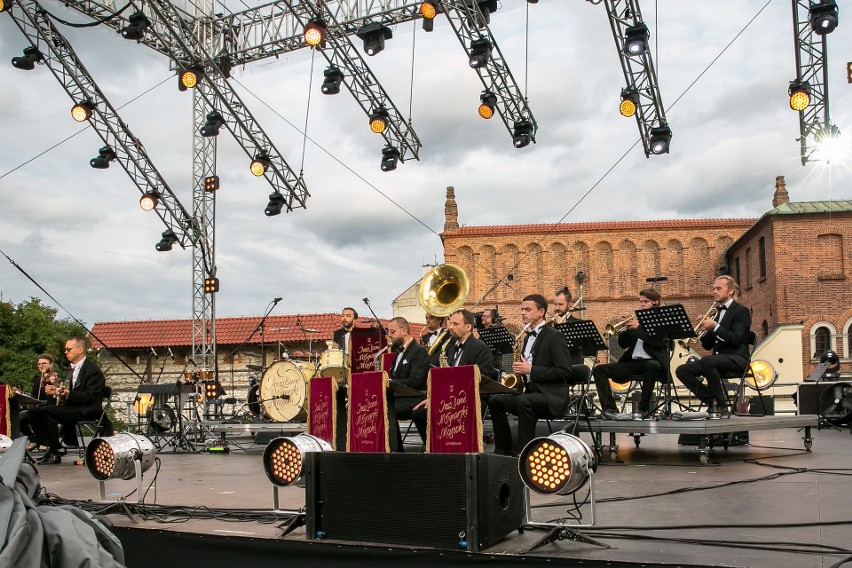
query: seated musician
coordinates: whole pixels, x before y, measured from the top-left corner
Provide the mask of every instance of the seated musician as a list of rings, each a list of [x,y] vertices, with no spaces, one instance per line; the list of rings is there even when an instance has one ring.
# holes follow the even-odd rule
[[[716,318],[707,318],[698,325],[696,331],[704,334],[699,338],[704,349],[712,351],[711,355],[705,356],[695,362],[681,365],[676,370],[677,377],[693,394],[709,407],[714,403],[721,417],[729,415],[727,400],[720,373],[742,373],[747,366],[749,356],[748,345],[751,323],[751,313],[747,307],[733,300],[739,288],[735,280],[731,276],[725,275],[715,279],[713,286],[713,298],[717,308]],[[706,384],[699,379],[703,376]]]
[[[481,384],[487,381],[497,381],[499,377],[499,372],[496,368],[491,350],[483,341],[473,336],[474,316],[469,310],[463,309],[452,313],[448,320],[448,330],[452,337],[446,348],[445,356],[447,366],[454,367],[475,365],[479,367]],[[424,400],[413,410],[413,420],[425,445],[427,428],[427,414],[426,401]]]
[[[54,359],[52,355],[48,354],[40,354],[37,359],[38,376],[34,381],[30,396],[36,400],[43,401],[48,405],[52,406],[56,404],[56,400],[54,396],[46,394],[45,390],[48,385],[56,385],[58,382],[58,377],[53,367],[54,363]],[[21,433],[30,439],[30,444],[26,447],[30,451],[36,450],[43,451],[47,451],[47,446],[43,446],[39,447],[30,424],[29,408],[20,412],[20,425]],[[51,427],[56,428],[55,424]]]
[[[539,418],[556,418],[562,416],[568,404],[569,396],[569,385],[572,381],[571,358],[567,339],[561,332],[545,324],[547,301],[540,293],[524,296],[521,306],[521,320],[528,328],[529,332],[523,340],[519,360],[512,364],[513,373],[525,376],[525,393],[518,395],[496,395],[491,397],[488,404],[494,428],[495,440],[495,453],[515,456],[535,435],[536,424]],[[518,416],[518,445],[514,448],[508,417],[510,413]]]
[[[624,329],[618,334],[618,345],[626,350],[617,362],[596,366],[593,373],[600,404],[605,417],[618,412],[609,380],[622,384],[630,382],[636,375],[642,377],[641,394],[638,409],[644,419],[650,414],[650,403],[657,381],[668,381],[669,358],[666,343],[663,338],[650,339],[635,317],[628,319],[626,313],[622,319],[627,319]],[[661,294],[655,289],[650,288],[639,291],[639,309],[647,309],[660,304]]]
[[[387,332],[392,343],[391,348],[396,354],[390,368],[389,376],[392,381],[399,383],[424,393],[424,395],[400,397],[389,395],[390,444],[392,451],[404,452],[402,437],[397,419],[411,419],[414,407],[425,399],[425,393],[427,387],[427,376],[429,368],[429,357],[426,349],[411,336],[409,323],[405,318],[397,317],[388,322]],[[421,435],[425,436],[425,430]]]
[[[422,344],[427,350],[429,355],[430,365],[434,367],[439,365],[439,356],[446,342],[450,339],[450,335],[447,329],[447,318],[426,313],[426,325],[420,339]]]
[[[358,318],[358,313],[353,307],[346,307],[341,310],[341,327],[333,332],[333,348],[342,350],[344,353],[344,365],[348,364],[349,359],[348,355],[350,350],[351,342],[351,333]],[[335,446],[338,451],[345,451],[347,434],[347,393],[346,388],[340,387],[336,393],[336,429],[335,438],[336,442]],[[344,383],[343,387],[345,387],[345,379],[346,371],[344,368]]]
[[[104,375],[95,363],[86,358],[86,340],[81,337],[72,337],[65,343],[65,354],[70,364],[67,385],[60,387],[53,385],[47,385],[44,390],[48,395],[55,396],[60,403],[55,406],[47,406],[35,407],[29,411],[29,421],[38,443],[48,446],[48,450],[38,463],[43,464],[57,464],[61,462],[60,452],[61,448],[56,423],[70,427],[83,420],[98,419],[103,411],[102,404],[105,381]]]

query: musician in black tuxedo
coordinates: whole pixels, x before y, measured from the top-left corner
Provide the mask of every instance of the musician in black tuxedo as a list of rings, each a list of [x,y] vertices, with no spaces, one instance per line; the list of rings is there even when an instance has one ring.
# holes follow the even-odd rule
[[[344,307],[341,312],[341,323],[342,327],[333,332],[333,336],[334,348],[344,351],[344,363],[348,369],[351,333],[358,318],[358,313],[353,307]],[[348,422],[347,409],[347,401],[348,395],[344,379],[344,385],[338,388],[336,394],[336,419],[335,448],[340,451],[344,451],[346,447],[347,429]]]
[[[735,280],[731,276],[726,275],[716,278],[713,287],[713,298],[717,308],[716,318],[708,318],[698,326],[697,331],[705,333],[701,336],[701,345],[713,353],[693,363],[687,363],[677,367],[676,374],[681,381],[696,397],[709,406],[714,402],[720,415],[725,416],[729,414],[726,395],[720,374],[730,372],[742,373],[745,369],[749,358],[748,343],[751,325],[751,310],[733,300],[739,288]],[[706,381],[706,385],[699,380],[702,375]]]
[[[435,368],[439,363],[439,356],[447,341],[452,338],[447,328],[447,318],[432,315],[427,313],[426,318],[426,329],[429,331],[420,336],[421,342],[429,354],[430,365]]]
[[[521,306],[521,320],[528,328],[529,332],[524,340],[521,361],[513,362],[512,369],[515,374],[524,376],[525,392],[519,395],[494,395],[488,404],[494,428],[495,440],[495,453],[515,456],[519,452],[514,449],[508,418],[509,412],[518,416],[518,450],[523,448],[535,435],[537,420],[561,417],[567,408],[569,397],[569,384],[574,382],[571,366],[571,358],[567,339],[561,332],[545,324],[544,320],[547,310],[547,301],[540,293],[524,296]]]
[[[350,346],[350,335],[358,318],[358,313],[354,308],[346,307],[341,311],[341,323],[342,327],[333,332],[333,340],[336,347],[348,354]]]
[[[629,382],[636,376],[642,376],[641,393],[638,410],[644,418],[650,414],[650,403],[657,381],[667,382],[669,378],[669,357],[667,345],[663,338],[650,339],[635,317],[628,320],[623,331],[618,334],[618,345],[626,350],[617,362],[595,366],[593,373],[600,404],[604,413],[618,413],[609,380],[622,384]],[[639,291],[639,309],[647,309],[660,304],[661,294],[655,289],[650,288]]]
[[[388,399],[390,442],[392,451],[404,452],[403,442],[397,419],[412,419],[412,412],[415,406],[425,399],[425,393],[427,386],[427,376],[429,368],[429,357],[426,349],[411,336],[409,323],[405,318],[395,317],[388,324],[387,331],[392,344],[392,348],[396,353],[390,368],[390,380],[424,393],[418,396],[397,397],[389,394]]]
[[[44,391],[49,395],[56,396],[63,403],[56,406],[44,406],[32,408],[29,415],[30,423],[39,444],[48,446],[48,450],[38,464],[54,464],[62,462],[59,453],[61,449],[57,428],[51,427],[56,423],[72,428],[78,421],[99,419],[102,412],[102,403],[105,384],[105,377],[96,364],[86,358],[86,339],[79,337],[72,337],[65,343],[65,354],[70,364],[66,386],[60,387],[48,384]]]
[[[492,352],[484,342],[473,336],[473,329],[475,321],[474,315],[468,310],[464,309],[451,314],[448,320],[448,329],[452,338],[446,349],[446,355],[447,365],[453,367],[472,365],[478,366],[480,373],[480,385],[488,381],[498,381],[500,372],[495,367]],[[422,439],[426,443],[427,419],[426,401],[424,399],[413,411],[412,418]]]

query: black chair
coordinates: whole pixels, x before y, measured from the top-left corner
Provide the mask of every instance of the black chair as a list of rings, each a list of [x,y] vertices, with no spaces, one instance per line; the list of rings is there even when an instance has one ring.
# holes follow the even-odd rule
[[[114,430],[106,409],[110,406],[112,391],[111,387],[105,386],[102,392],[103,399],[106,403],[97,419],[81,420],[74,425],[78,451],[80,458],[84,455],[86,446],[83,428],[87,428],[89,437],[110,436],[114,434]]]
[[[748,356],[745,368],[742,373],[723,373],[721,376],[729,406],[732,410],[732,413],[738,416],[766,416],[767,410],[763,399],[760,395],[760,389],[757,384],[751,365],[751,358],[753,350],[757,343],[757,336],[754,331],[750,331],[746,337],[746,341],[748,348]],[[745,391],[746,381],[751,378],[757,392],[763,413],[759,414],[744,413],[738,412],[738,410],[745,397]],[[737,381],[740,381],[736,386],[732,384]]]

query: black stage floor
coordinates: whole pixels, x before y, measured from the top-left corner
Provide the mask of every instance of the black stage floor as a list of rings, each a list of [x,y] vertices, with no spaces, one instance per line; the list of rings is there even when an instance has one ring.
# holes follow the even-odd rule
[[[612,547],[606,548],[571,540],[559,540],[527,552],[545,533],[530,530],[512,534],[481,554],[360,543],[308,542],[302,527],[281,538],[280,522],[259,522],[250,518],[229,521],[194,517],[202,508],[268,510],[272,508],[272,487],[262,470],[262,447],[245,438],[241,449],[232,443],[230,454],[159,454],[162,464],[156,488],[147,493],[146,504],[185,506],[184,514],[160,519],[109,515],[128,552],[128,566],[148,566],[153,561],[170,565],[231,565],[242,557],[248,566],[280,565],[286,558],[289,565],[348,564],[467,564],[484,561],[515,565],[632,566],[706,566],[828,568],[852,554],[852,437],[849,430],[814,430],[813,453],[803,451],[803,432],[793,428],[751,432],[749,445],[711,448],[707,465],[697,461],[695,446],[678,446],[676,436],[643,435],[639,449],[628,434],[617,434],[617,461],[606,451],[595,477],[596,525],[577,530]],[[72,500],[98,499],[98,485],[85,469],[65,459],[61,465],[39,467],[42,482],[48,492]],[[532,495],[532,521],[549,521],[567,516],[572,498]],[[300,509],[305,505],[304,489],[292,487],[280,489],[281,509]],[[132,492],[136,481],[106,481],[108,500]],[[390,487],[404,486],[406,480],[376,480]],[[428,487],[412,487],[410,491],[422,491],[424,500],[430,497]],[[584,524],[590,521],[589,505],[582,507]],[[145,486],[153,476],[154,468],[145,474]],[[576,495],[583,500],[585,488]]]

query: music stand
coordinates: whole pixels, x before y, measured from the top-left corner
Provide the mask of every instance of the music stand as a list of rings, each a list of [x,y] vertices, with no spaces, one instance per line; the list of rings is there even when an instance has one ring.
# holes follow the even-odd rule
[[[674,304],[674,305],[656,306],[635,312],[638,322],[642,327],[649,339],[662,339],[665,343],[670,361],[672,356],[672,341],[697,336],[682,304]],[[661,417],[666,418],[671,416],[671,394],[674,380],[674,376],[669,376],[664,393],[663,411]],[[676,403],[683,409],[687,409],[680,401]]]
[[[479,338],[487,345],[494,355],[494,363],[502,373],[503,367],[502,355],[513,353],[514,347],[515,339],[503,325],[498,327],[478,329]]]
[[[578,349],[584,352],[593,350],[596,352],[602,350],[608,350],[608,346],[604,342],[593,320],[586,320],[572,319],[563,323],[554,324],[555,329],[564,334],[568,341],[569,349]],[[587,405],[588,401],[587,395],[593,377],[591,369],[588,374],[588,378],[583,386],[577,410],[578,417],[584,414],[591,430],[591,426],[589,421],[591,412]],[[574,431],[575,435],[579,419],[574,424]]]

